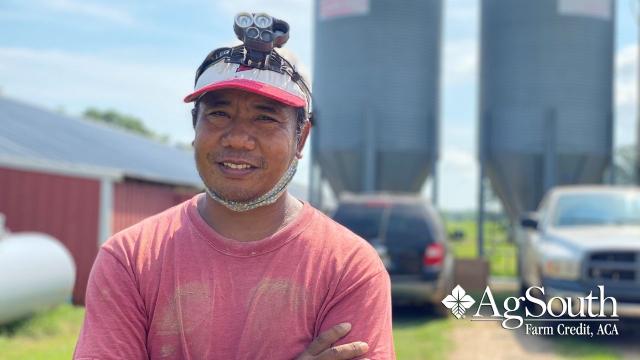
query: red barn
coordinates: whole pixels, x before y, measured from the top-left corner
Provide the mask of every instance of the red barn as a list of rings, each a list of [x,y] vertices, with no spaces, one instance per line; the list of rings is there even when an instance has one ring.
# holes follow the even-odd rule
[[[162,211],[185,200],[201,190],[201,183],[195,167],[192,152],[179,149],[99,123],[65,116],[12,100],[0,97],[0,212],[5,214],[7,228],[14,232],[23,231],[36,231],[50,234],[64,243],[73,255],[78,270],[73,296],[74,303],[82,304],[90,270],[100,244],[112,234],[133,224],[144,218]]]

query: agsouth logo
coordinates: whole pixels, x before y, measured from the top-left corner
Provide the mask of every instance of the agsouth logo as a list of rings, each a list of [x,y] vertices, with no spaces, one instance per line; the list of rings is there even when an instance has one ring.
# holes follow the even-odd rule
[[[459,285],[458,285],[453,289],[452,293],[443,299],[442,302],[448,309],[451,309],[452,314],[459,319],[464,316],[467,309],[471,308],[475,302],[475,301],[471,296],[466,294],[465,290]]]
[[[581,297],[552,297],[546,301],[544,288],[535,286],[527,289],[524,295],[519,297],[511,296],[506,298],[503,303],[503,313],[500,312],[490,288],[487,286],[478,305],[475,313],[472,317],[471,321],[500,321],[503,328],[511,330],[520,328],[524,323],[527,334],[538,335],[591,335],[619,335],[615,322],[619,321],[617,313],[617,302],[615,298],[605,296],[604,286],[598,285],[599,296],[594,296],[591,290],[587,296]],[[461,286],[457,285],[450,294],[442,300],[442,304],[449,309],[456,318],[461,319],[465,314],[476,302]],[[558,322],[557,327],[535,325],[541,321],[549,323]],[[527,301],[531,306],[524,306],[524,318],[519,307]],[[589,322],[596,321],[597,329],[595,333],[591,328]],[[486,311],[481,315],[482,309],[487,307],[490,311],[488,316]],[[605,315],[605,310],[611,315]],[[567,321],[570,325],[563,323]]]

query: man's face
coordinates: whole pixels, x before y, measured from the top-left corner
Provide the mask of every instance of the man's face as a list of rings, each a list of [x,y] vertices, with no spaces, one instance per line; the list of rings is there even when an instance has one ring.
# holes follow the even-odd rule
[[[254,199],[271,190],[287,169],[295,156],[301,157],[301,153],[308,131],[308,124],[304,127],[299,144],[296,140],[296,109],[259,95],[235,89],[225,89],[206,94],[201,100],[198,109],[194,143],[196,166],[203,181],[208,188],[228,200],[237,201],[246,201]]]

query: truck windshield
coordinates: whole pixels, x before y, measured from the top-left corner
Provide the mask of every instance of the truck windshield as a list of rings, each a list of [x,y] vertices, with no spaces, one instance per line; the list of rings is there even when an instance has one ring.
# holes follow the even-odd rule
[[[620,193],[597,193],[565,194],[560,196],[557,201],[552,223],[558,227],[604,225],[640,225],[640,193]]]

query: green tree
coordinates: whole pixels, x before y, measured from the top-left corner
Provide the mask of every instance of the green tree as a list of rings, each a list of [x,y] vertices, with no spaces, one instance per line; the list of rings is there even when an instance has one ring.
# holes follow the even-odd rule
[[[141,119],[130,115],[122,114],[115,110],[111,109],[105,110],[101,110],[91,107],[84,111],[83,115],[85,118],[100,122],[106,123],[113,126],[119,127],[124,129],[167,144],[169,141],[169,135],[160,135],[147,128],[144,124]]]
[[[614,153],[615,181],[617,184],[630,185],[634,183],[635,170],[636,164],[636,148],[632,145],[626,145],[616,149]]]

